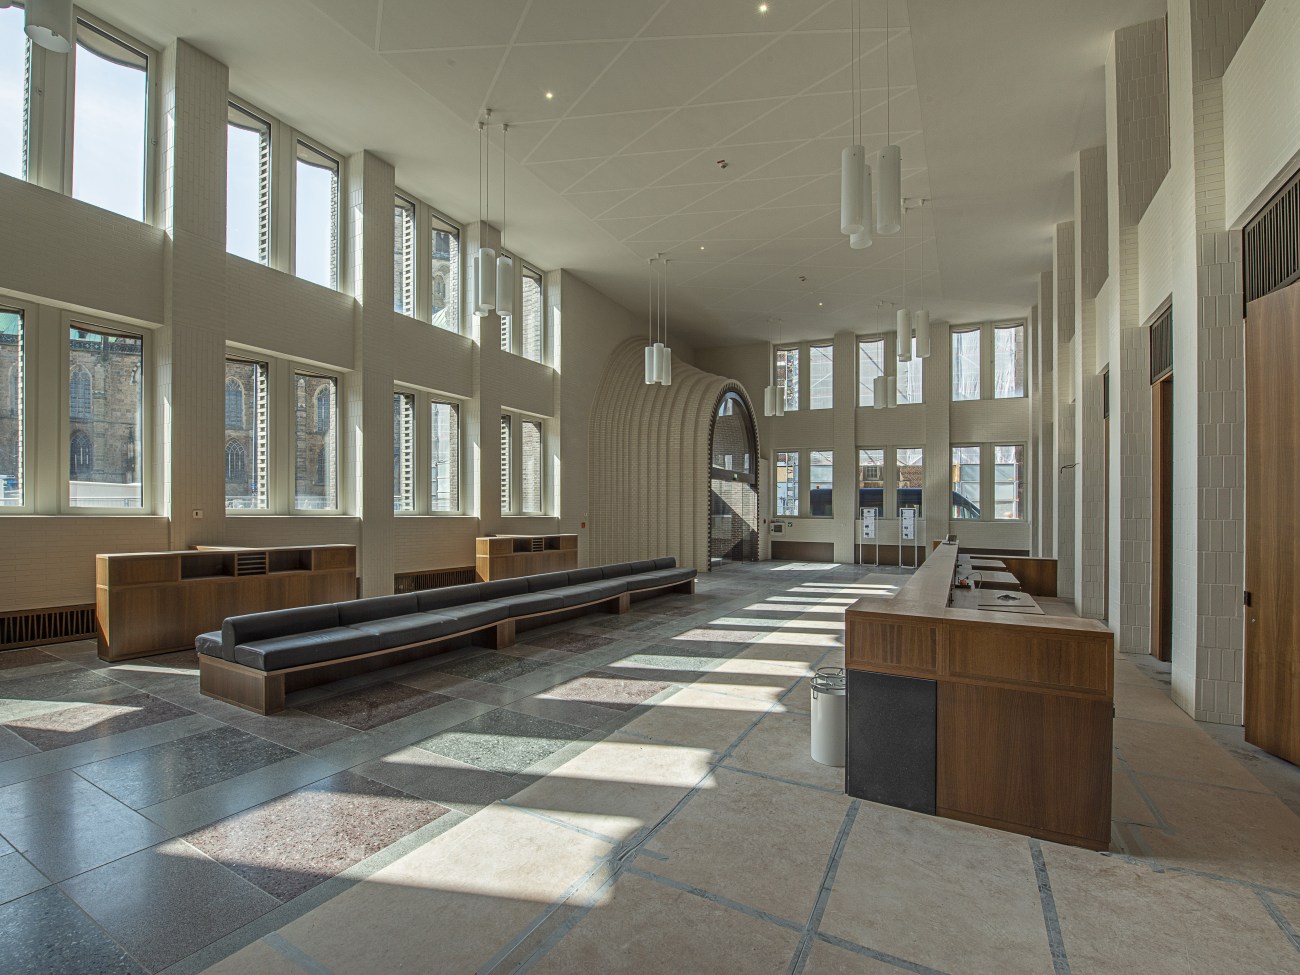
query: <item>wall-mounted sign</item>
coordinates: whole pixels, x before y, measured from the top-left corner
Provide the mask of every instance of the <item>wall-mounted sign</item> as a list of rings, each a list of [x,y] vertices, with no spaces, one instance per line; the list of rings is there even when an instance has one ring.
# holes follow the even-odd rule
[[[862,541],[873,541],[876,537],[876,508],[861,508],[862,536],[861,534]]]
[[[907,541],[914,541],[916,537],[916,509],[908,507],[900,510],[902,530],[902,540]]]

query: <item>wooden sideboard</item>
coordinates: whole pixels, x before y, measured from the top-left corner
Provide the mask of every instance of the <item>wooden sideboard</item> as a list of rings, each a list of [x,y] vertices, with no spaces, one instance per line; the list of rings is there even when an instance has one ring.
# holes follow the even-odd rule
[[[117,661],[193,647],[197,634],[216,629],[230,616],[275,609],[348,600],[356,598],[356,547],[351,545],[312,546],[254,549],[216,547],[157,553],[100,554],[96,558],[96,626],[100,659]]]
[[[480,537],[476,539],[476,577],[479,582],[578,568],[578,549],[577,536],[573,534],[531,536],[503,535]]]
[[[847,792],[861,797],[1050,840],[1104,851],[1110,843],[1113,698],[1113,633],[1096,620],[953,608],[950,601],[958,545],[942,544],[891,600],[866,596],[846,610],[846,665],[849,671]]]

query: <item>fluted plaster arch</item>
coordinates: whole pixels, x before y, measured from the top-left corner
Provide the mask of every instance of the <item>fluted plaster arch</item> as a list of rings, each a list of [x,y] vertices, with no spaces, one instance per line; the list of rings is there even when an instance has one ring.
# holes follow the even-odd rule
[[[741,384],[675,360],[671,387],[644,383],[644,341],[631,339],[612,350],[596,394],[590,420],[589,466],[589,552],[592,565],[671,555],[681,564],[706,572],[709,567],[710,430],[713,413],[725,392],[736,392],[753,414],[753,406]],[[760,512],[763,503],[760,475]]]

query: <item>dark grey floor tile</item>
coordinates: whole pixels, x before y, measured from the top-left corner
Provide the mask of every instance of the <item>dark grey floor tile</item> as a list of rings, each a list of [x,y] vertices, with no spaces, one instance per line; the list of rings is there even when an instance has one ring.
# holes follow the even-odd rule
[[[62,771],[0,788],[0,834],[52,880],[61,881],[169,838],[168,832],[111,797],[71,771]]]
[[[592,729],[608,726],[620,720],[624,709],[611,708],[580,699],[566,699],[549,696],[549,692],[542,693],[519,699],[508,706],[510,710],[583,728]]]
[[[60,662],[58,658],[42,650],[33,648],[28,648],[3,651],[0,651],[0,673],[40,665],[46,665]]]
[[[83,669],[74,669],[17,678],[4,682],[4,699],[19,701],[67,700],[69,696],[113,685],[116,681],[102,674]]]
[[[469,815],[498,800],[508,798],[527,784],[516,778],[485,770],[418,747],[408,747],[386,756],[382,759],[359,766],[352,770],[373,780],[384,783],[411,795],[427,799]]]
[[[401,682],[414,687],[432,690],[457,698],[479,702],[498,707],[503,706],[527,694],[526,690],[460,676],[442,671],[433,670],[400,678]]]
[[[413,796],[348,770],[187,835],[184,839],[256,886],[286,902],[449,812],[445,806]]]
[[[533,646],[573,653],[584,653],[610,645],[616,638],[606,635],[582,632],[570,629],[566,629],[558,632],[548,632],[540,635],[522,634],[520,642]]]
[[[7,975],[141,975],[147,970],[140,966],[76,905],[56,887],[49,887],[0,906],[0,970]]]
[[[611,671],[607,672],[594,672],[567,682],[538,695],[540,699],[561,702],[576,702],[621,711],[630,710],[673,685],[670,681],[643,679]]]
[[[236,729],[226,726],[131,752],[77,768],[77,773],[132,808],[138,809],[215,784],[292,757],[297,752]]]
[[[172,840],[103,866],[63,883],[64,891],[136,959],[153,972],[166,967],[278,907],[280,902],[181,840]],[[147,892],[147,896],[123,896],[125,892]]]
[[[0,763],[26,755],[38,753],[39,749],[34,745],[5,728],[0,727]]]
[[[186,716],[192,713],[188,709],[145,693],[127,693],[104,703],[86,703],[6,721],[3,726],[44,752]],[[117,684],[110,680],[103,687]]]
[[[231,726],[299,752],[309,752],[353,735],[356,729],[290,708],[274,715],[264,716],[245,712],[223,719]]]
[[[5,855],[0,855],[0,903],[6,903],[49,885],[50,881],[18,852],[10,852]]]
[[[490,652],[463,660],[439,665],[438,669],[447,674],[495,683],[503,683],[517,677],[525,675],[546,665],[544,662],[536,662],[501,653]]]
[[[345,692],[336,696],[299,707],[303,712],[359,730],[370,730],[392,721],[445,703],[451,699],[448,695],[391,682],[386,682],[359,689]]]
[[[589,729],[503,709],[499,709],[472,719],[417,743],[418,747],[485,769],[509,775],[521,772],[574,740],[584,737]]]

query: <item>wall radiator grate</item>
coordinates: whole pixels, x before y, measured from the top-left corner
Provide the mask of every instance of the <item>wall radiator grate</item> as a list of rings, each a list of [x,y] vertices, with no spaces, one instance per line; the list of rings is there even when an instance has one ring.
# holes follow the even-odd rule
[[[0,612],[0,650],[4,650],[95,638],[95,608],[93,604],[76,606]]]
[[[474,583],[477,579],[474,566],[466,566],[401,573],[395,575],[395,593],[406,593],[455,585]]]
[[[1246,226],[1243,232],[1243,269],[1245,301],[1249,302],[1283,288],[1300,279],[1300,170],[1285,185]]]
[[[242,576],[255,575],[263,575],[267,573],[268,565],[268,556],[266,552],[240,552],[235,555],[236,567],[236,575]]]
[[[1172,306],[1163,311],[1151,324],[1149,332],[1150,346],[1150,379],[1152,386],[1172,372],[1173,360]]]

